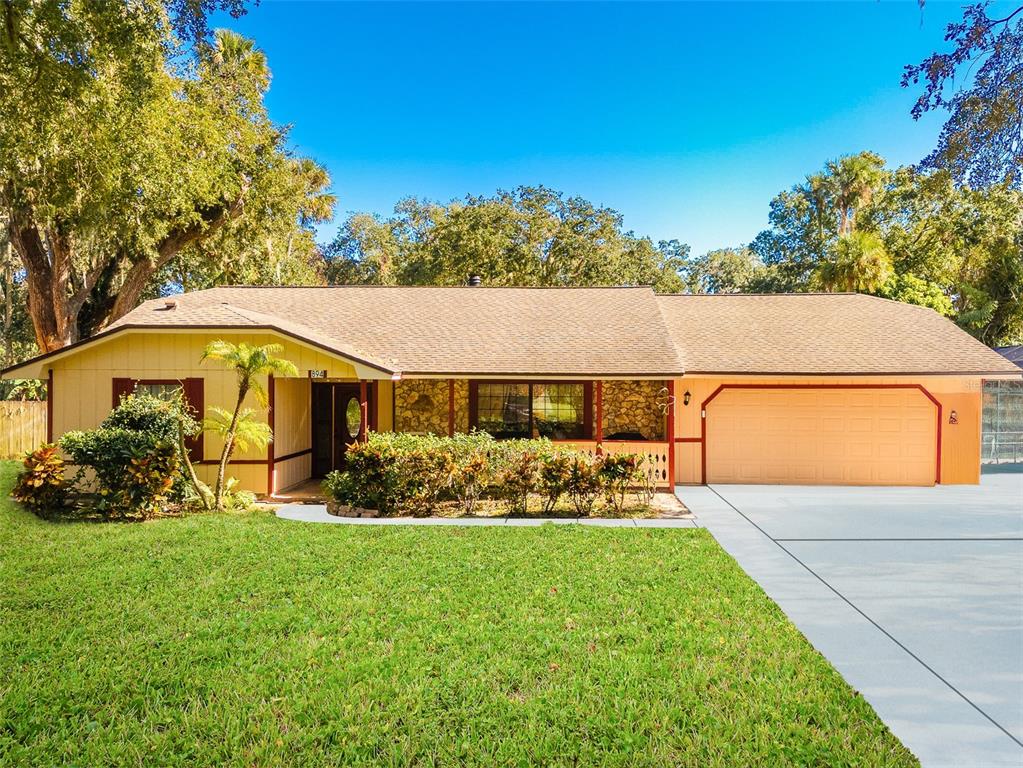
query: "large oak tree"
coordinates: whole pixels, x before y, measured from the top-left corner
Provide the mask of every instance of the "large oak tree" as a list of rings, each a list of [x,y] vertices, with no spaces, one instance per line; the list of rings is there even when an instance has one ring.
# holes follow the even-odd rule
[[[240,221],[273,222],[275,237],[282,237],[281,217],[290,214],[290,227],[309,230],[298,217],[307,196],[324,196],[325,173],[313,189],[295,182],[296,177],[310,177],[309,168],[286,152],[284,131],[269,120],[262,101],[270,80],[265,58],[250,42],[230,32],[209,33],[206,23],[208,13],[219,8],[236,15],[243,11],[241,0],[141,0],[131,3],[39,3],[28,0],[0,0],[0,220],[6,219],[9,239],[24,268],[30,313],[38,346],[45,351],[59,348],[101,328],[127,312],[168,275],[166,270],[220,236],[221,251],[205,258],[222,264],[265,238],[257,223],[242,228]]]
[[[948,115],[935,149],[924,161],[924,167],[947,170],[958,184],[980,188],[1001,182],[1023,189],[1023,6],[1018,4],[998,13],[991,13],[991,2],[985,1],[965,6],[962,20],[948,24],[945,39],[952,49],[933,53],[917,65],[906,66],[902,81],[904,87],[923,86],[911,113],[916,120],[928,111],[946,111]]]

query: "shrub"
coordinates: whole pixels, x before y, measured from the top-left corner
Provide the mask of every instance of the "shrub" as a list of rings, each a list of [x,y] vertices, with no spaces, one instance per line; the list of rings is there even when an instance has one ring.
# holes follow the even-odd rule
[[[614,455],[602,459],[556,446],[546,439],[496,441],[485,433],[477,432],[450,437],[371,433],[365,442],[348,447],[346,471],[329,473],[323,485],[325,492],[338,503],[375,509],[384,514],[434,514],[443,500],[457,500],[465,514],[474,514],[481,499],[488,496],[503,501],[511,515],[529,514],[539,495],[543,514],[550,515],[567,494],[578,515],[590,515],[602,493],[616,513],[623,513],[628,489],[637,481],[638,458],[633,455]]]
[[[531,447],[519,446],[520,450],[510,454],[498,479],[502,497],[508,505],[510,514],[528,514],[529,496],[537,490],[541,460],[539,451]]]
[[[542,457],[538,475],[538,489],[543,499],[543,515],[549,515],[554,511],[561,498],[567,491],[572,461],[572,456],[566,451],[556,451]]]
[[[362,506],[357,483],[349,471],[335,471],[327,474],[322,484],[323,490],[334,500],[341,504],[358,506]]]
[[[382,445],[372,436],[368,441],[348,447],[346,462],[350,496],[346,499],[335,499],[340,502],[379,510],[385,514],[389,513],[395,508],[397,499],[404,494],[399,492],[400,479],[395,471],[392,451],[386,446]]]
[[[638,457],[633,454],[609,454],[602,457],[597,467],[597,472],[601,481],[607,502],[618,515],[624,511],[627,492],[637,479]]]
[[[491,457],[495,441],[488,434],[480,432],[473,432],[466,434],[457,434],[450,439],[451,453],[451,461],[448,466],[448,488],[461,505],[465,515],[473,515],[480,499],[494,480],[493,474],[494,464]]]
[[[179,398],[165,399],[145,393],[135,393],[123,398],[97,429],[67,433],[60,439],[60,446],[80,468],[74,480],[83,502],[106,519],[147,518],[159,512],[172,499],[181,499],[185,493],[181,470],[183,457],[178,453],[182,438],[198,433],[199,425]]]
[[[19,474],[12,492],[13,497],[34,512],[41,514],[58,510],[65,506],[70,485],[65,476],[66,463],[62,457],[56,444],[45,443],[26,455],[23,462],[23,469]]]
[[[83,486],[96,488],[89,503],[105,518],[147,518],[158,512],[169,499],[175,481],[180,475],[180,466],[175,443],[170,440],[156,440],[149,434],[126,429],[102,427],[94,430],[68,432],[60,439],[60,446],[80,468],[75,482]],[[90,469],[93,475],[92,482],[87,482],[87,474]]]
[[[147,434],[155,440],[164,440],[173,441],[177,434],[179,417],[182,417],[182,430],[186,438],[193,437],[200,432],[200,424],[194,417],[190,408],[177,398],[166,399],[144,392],[136,392],[123,398],[100,425],[102,428],[127,430]]]
[[[595,502],[601,490],[601,478],[598,468],[598,460],[585,455],[576,455],[570,462],[566,486],[566,490],[578,515],[583,516],[588,516],[592,513]]]

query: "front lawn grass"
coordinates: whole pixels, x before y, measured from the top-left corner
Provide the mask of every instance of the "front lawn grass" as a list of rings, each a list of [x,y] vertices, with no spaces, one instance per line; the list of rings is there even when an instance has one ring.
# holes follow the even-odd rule
[[[5,498],[16,466],[8,462],[0,469],[0,764],[97,766],[330,765],[909,766],[917,761],[704,530],[606,529],[566,525],[520,528],[327,526],[280,521],[264,512],[121,524],[51,523],[38,520]]]

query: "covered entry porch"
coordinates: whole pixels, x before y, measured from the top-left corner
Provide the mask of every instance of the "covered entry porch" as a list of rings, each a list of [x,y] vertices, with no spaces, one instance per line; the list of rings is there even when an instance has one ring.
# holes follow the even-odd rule
[[[269,422],[276,436],[268,454],[268,487],[270,496],[290,496],[313,487],[308,483],[342,467],[347,446],[365,438],[369,431],[448,435],[476,430],[487,431],[498,439],[543,438],[590,453],[634,453],[642,456],[661,487],[669,487],[674,476],[673,456],[675,383],[667,379],[520,379],[512,380],[433,377],[405,378],[398,376],[376,379],[328,378],[313,370],[306,379],[280,379],[270,382],[271,404]]]

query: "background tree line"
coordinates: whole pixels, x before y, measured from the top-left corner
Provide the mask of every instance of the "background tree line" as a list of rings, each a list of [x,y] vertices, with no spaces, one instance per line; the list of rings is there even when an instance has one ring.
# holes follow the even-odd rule
[[[920,90],[913,117],[935,109],[948,113],[937,147],[915,167],[890,168],[870,151],[833,160],[770,201],[769,226],[748,244],[693,256],[679,240],[656,242],[626,230],[618,212],[538,185],[441,204],[411,197],[398,202],[391,216],[349,215],[330,244],[316,244],[314,226],[333,218],[335,205],[327,172],[313,160],[293,155],[285,127],[270,121],[263,101],[272,76],[265,57],[250,39],[207,25],[212,12],[245,13],[246,0],[140,0],[131,4],[56,4],[6,0],[0,3],[0,280],[3,365],[66,345],[100,330],[148,297],[226,283],[281,284],[336,283],[457,284],[476,272],[490,285],[576,285],[649,284],[664,292],[855,290],[933,307],[989,344],[1023,342],[1023,141],[1023,7],[994,19],[986,2],[969,6],[945,36],[950,48],[905,69],[902,85]]]

